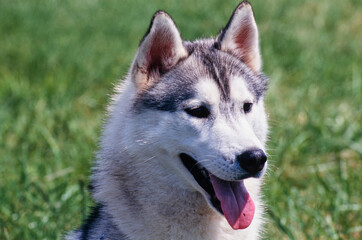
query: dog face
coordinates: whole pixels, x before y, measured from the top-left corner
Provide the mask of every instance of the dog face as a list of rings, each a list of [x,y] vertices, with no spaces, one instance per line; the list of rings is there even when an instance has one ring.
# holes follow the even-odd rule
[[[267,132],[267,125],[263,102],[263,98],[268,79],[261,73],[261,61],[259,52],[258,33],[251,7],[248,3],[244,2],[237,7],[227,25],[216,38],[191,42],[182,41],[180,34],[171,18],[165,12],[158,12],[154,15],[149,30],[140,45],[131,69],[131,78],[135,88],[134,108],[133,113],[140,121],[131,128],[128,136],[133,136],[135,142],[143,147],[142,155],[147,151],[150,158],[159,158],[162,164],[172,166],[182,178],[203,194],[212,208],[223,214],[234,229],[246,228],[251,222],[254,212],[254,205],[244,185],[243,180],[250,177],[261,177],[266,168],[266,156],[264,148]],[[134,155],[138,155],[135,148]]]
[[[159,141],[166,141],[159,145],[170,155],[184,153],[190,155],[215,175],[229,181],[242,179],[251,175],[238,162],[238,156],[249,150],[259,149],[264,150],[265,135],[266,131],[265,116],[262,99],[265,78],[254,73],[244,64],[228,54],[216,49],[211,51],[203,49],[213,48],[211,44],[203,43],[198,45],[192,44],[188,48],[193,47],[192,55],[180,63],[176,68],[165,74],[158,83],[141,93],[136,101],[136,110],[142,119],[153,120],[149,122],[157,124],[147,126],[142,132],[149,132],[151,136]],[[155,136],[155,131],[159,132],[159,136]],[[259,85],[263,88],[252,88]],[[258,172],[258,177],[263,172]],[[147,142],[152,142],[151,138]]]

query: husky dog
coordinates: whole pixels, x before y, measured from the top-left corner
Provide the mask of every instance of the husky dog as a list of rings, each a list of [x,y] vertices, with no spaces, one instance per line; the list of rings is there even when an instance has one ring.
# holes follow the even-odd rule
[[[259,239],[263,208],[260,193],[262,178],[267,166],[265,147],[267,135],[267,124],[263,101],[268,79],[262,74],[257,29],[252,9],[248,2],[242,2],[235,10],[226,26],[215,39],[203,39],[192,42],[183,41],[175,24],[169,15],[162,11],[156,12],[146,34],[141,42],[127,77],[120,85],[109,108],[109,115],[103,131],[99,151],[91,179],[93,197],[98,206],[82,228],[69,234],[65,239],[126,239],[131,240],[200,239]]]

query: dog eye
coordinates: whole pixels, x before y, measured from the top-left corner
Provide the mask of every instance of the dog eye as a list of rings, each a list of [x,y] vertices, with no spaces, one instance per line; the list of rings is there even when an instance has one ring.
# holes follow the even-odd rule
[[[194,117],[201,118],[207,118],[210,114],[210,112],[207,107],[203,106],[201,106],[197,107],[189,108],[185,109],[185,111],[186,113]]]
[[[253,104],[254,103],[244,103],[243,106],[244,113],[248,113],[251,112]]]

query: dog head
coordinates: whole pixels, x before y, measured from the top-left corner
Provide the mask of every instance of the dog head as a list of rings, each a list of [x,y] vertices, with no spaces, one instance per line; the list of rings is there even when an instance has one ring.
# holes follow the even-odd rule
[[[247,2],[243,2],[235,10],[226,26],[215,39],[205,39],[192,42],[183,41],[175,24],[169,15],[161,11],[155,14],[148,30],[141,43],[132,65],[129,78],[134,89],[132,113],[137,121],[127,126],[128,135],[137,146],[132,154],[137,155],[141,145],[142,153],[160,159],[160,164],[170,166],[196,190],[201,192],[213,208],[223,214],[234,229],[246,228],[250,224],[254,214],[254,204],[244,185],[243,180],[250,177],[261,178],[266,168],[265,144],[267,132],[266,114],[264,110],[263,99],[267,84],[267,79],[261,72],[258,32],[251,6]]]

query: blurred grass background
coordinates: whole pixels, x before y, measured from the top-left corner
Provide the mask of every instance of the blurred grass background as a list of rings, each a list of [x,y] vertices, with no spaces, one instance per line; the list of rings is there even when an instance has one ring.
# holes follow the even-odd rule
[[[87,191],[88,177],[109,95],[114,84],[125,75],[153,13],[159,9],[164,9],[173,17],[185,39],[215,36],[220,28],[225,25],[238,1],[206,0],[169,1],[63,0],[38,1],[0,0],[0,239],[60,239],[63,233],[80,225],[81,221],[87,214],[91,200]],[[266,99],[271,125],[270,140],[268,146],[271,157],[270,169],[264,189],[265,199],[268,205],[265,239],[362,239],[361,191],[362,129],[361,125],[362,85],[361,75],[362,57],[362,2],[355,0],[317,0],[251,0],[260,32],[265,74],[270,75],[270,88]]]

